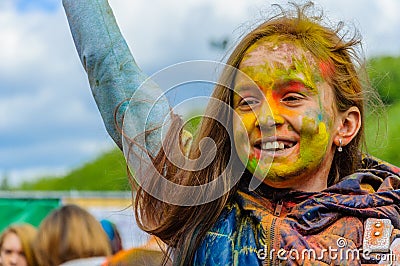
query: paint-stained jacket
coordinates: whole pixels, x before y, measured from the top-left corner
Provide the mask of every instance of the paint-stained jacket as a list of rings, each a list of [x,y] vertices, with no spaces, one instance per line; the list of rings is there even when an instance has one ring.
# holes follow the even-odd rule
[[[375,258],[381,258],[388,252],[380,253],[363,253],[364,225],[367,218],[389,219],[394,228],[390,233],[389,240],[391,244],[400,231],[400,189],[400,169],[372,158],[364,158],[363,164],[367,169],[361,169],[356,173],[345,178],[340,182],[320,192],[312,193],[297,192],[273,189],[263,186],[252,192],[243,189],[239,191],[230,204],[226,207],[216,223],[206,236],[195,256],[195,265],[276,265],[280,263],[284,265],[356,265],[376,262]],[[392,245],[392,249],[398,249],[399,245]],[[379,222],[386,220],[375,220]]]
[[[395,229],[390,231],[390,243],[394,243],[400,224],[399,208],[400,204],[399,177],[399,169],[372,159],[363,159],[365,168],[352,175],[345,178],[337,184],[318,193],[290,192],[282,190],[272,190],[263,185],[255,191],[247,191],[245,183],[224,210],[216,223],[206,236],[195,256],[195,265],[266,265],[278,263],[308,265],[341,264],[346,265],[359,264],[360,260],[347,260],[362,247],[365,239],[365,222],[367,218],[377,218],[382,219],[374,222],[378,231],[389,220]],[[127,109],[127,104],[119,105],[134,94],[141,83],[147,78],[137,66],[124,39],[121,34],[111,10],[106,0],[62,0],[79,56],[88,76],[91,89],[109,134],[120,148],[122,148],[121,134],[118,128]],[[134,95],[147,100],[139,102],[127,112],[133,114],[133,120],[128,120],[128,126],[132,125],[127,132],[133,131],[139,134],[142,125],[148,121],[147,110],[153,107],[154,100],[163,93],[156,86],[151,84],[150,88]],[[169,108],[167,101],[163,98],[156,104],[156,112],[150,119],[155,129],[168,114]],[[146,139],[151,153],[155,154],[160,146],[159,131],[153,130]],[[303,255],[304,250],[309,252]]]

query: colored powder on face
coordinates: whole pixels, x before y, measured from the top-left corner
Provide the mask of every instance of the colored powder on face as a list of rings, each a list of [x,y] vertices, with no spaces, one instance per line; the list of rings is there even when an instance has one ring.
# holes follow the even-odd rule
[[[256,158],[252,157],[253,158],[249,158],[246,168],[252,173],[254,173],[256,169],[258,164],[258,160]]]
[[[315,95],[319,94],[319,83],[324,82],[324,77],[331,74],[334,68],[326,63],[316,64],[311,53],[307,52],[298,44],[288,42],[285,47],[277,45],[273,42],[260,42],[253,45],[248,51],[243,60],[247,62],[240,69],[252,78],[261,88],[267,97],[272,97],[274,89],[281,89],[275,84],[296,81],[304,84],[309,90],[308,91],[311,95]],[[299,152],[298,154],[279,159],[279,163],[268,165],[262,160],[257,159],[254,155],[250,155],[246,165],[247,169],[254,174],[264,175],[269,168],[270,170],[266,178],[278,183],[281,180],[290,180],[295,176],[301,175],[309,169],[314,169],[318,167],[325,157],[327,152],[330,137],[327,131],[327,124],[330,126],[331,121],[324,121],[323,96],[319,100],[320,113],[311,113],[307,116],[302,118],[302,123],[300,131]],[[251,130],[257,117],[253,114],[241,118],[247,129]],[[276,106],[270,106],[273,112],[281,113],[286,110],[278,110]],[[290,124],[289,130],[295,130]],[[299,182],[295,177],[292,182]],[[286,49],[294,50],[287,53]],[[261,54],[262,61],[258,58]],[[258,53],[263,50],[265,53]]]
[[[322,78],[326,80],[327,79],[331,78],[334,72],[334,68],[335,68],[333,63],[327,60],[323,61],[321,61],[318,63],[320,72],[322,76]]]
[[[292,179],[294,184],[300,181],[296,178],[292,178],[300,176],[309,169],[316,169],[325,157],[329,140],[329,135],[326,129],[326,126],[324,122],[318,122],[318,127],[315,119],[306,116],[303,120],[303,125],[301,130],[300,149],[299,154],[294,157],[284,159],[277,165],[272,164],[267,177],[270,180],[274,182],[288,181]]]
[[[319,107],[321,111],[318,115],[318,122],[325,122],[327,126],[327,128],[331,128],[333,125],[333,121],[336,114],[336,110],[334,100],[335,99],[333,90],[329,84],[325,82],[324,84],[319,84],[319,88],[320,92],[318,96],[319,106]]]
[[[318,163],[319,164],[318,158],[322,159],[325,155],[327,150],[327,146],[329,141],[329,136],[324,122],[319,122],[317,128],[315,127],[316,123],[312,118],[305,117],[303,120],[303,124],[301,137],[300,144],[300,155],[302,163],[308,163],[312,166]]]
[[[321,122],[323,118],[322,114],[320,112],[318,115],[318,122]]]
[[[265,88],[274,88],[277,82],[283,83],[282,82],[298,81],[302,83],[309,88],[312,94],[318,94],[316,83],[321,80],[321,76],[318,70],[310,67],[303,57],[299,59],[293,58],[293,66],[284,66],[275,62],[269,62],[263,65],[245,67],[241,70],[250,76],[256,83]]]
[[[295,69],[290,71],[295,72],[291,75],[300,74],[305,76],[300,80],[303,81],[304,85],[311,89],[311,91],[315,94],[319,93],[318,92],[316,85],[316,84],[319,80],[320,75],[309,65],[304,56],[302,58],[294,61],[295,65]]]
[[[241,120],[246,130],[248,130],[253,127],[257,118],[254,112],[249,112],[241,115]]]

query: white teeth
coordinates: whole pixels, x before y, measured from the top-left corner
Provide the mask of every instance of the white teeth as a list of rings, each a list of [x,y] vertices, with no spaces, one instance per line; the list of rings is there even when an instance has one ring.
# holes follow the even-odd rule
[[[272,141],[274,142],[268,142],[262,143],[261,148],[265,150],[269,150],[284,149],[284,144],[282,142],[280,143],[276,141]]]
[[[284,149],[284,145],[281,141],[281,143],[279,143],[279,149]]]
[[[267,150],[272,149],[273,149],[273,144],[270,142],[266,142],[268,143],[264,143],[263,147],[264,145],[263,149]]]
[[[261,149],[264,150],[281,150],[291,148],[295,145],[295,143],[289,142],[286,144],[282,143],[284,142],[273,141],[271,142],[265,142],[261,143]]]
[[[275,141],[274,143],[273,141],[273,147],[274,149],[278,149],[279,147],[279,143]]]

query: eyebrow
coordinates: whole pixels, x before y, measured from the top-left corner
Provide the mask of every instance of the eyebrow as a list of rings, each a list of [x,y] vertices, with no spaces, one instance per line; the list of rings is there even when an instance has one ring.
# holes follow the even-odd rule
[[[295,79],[288,80],[278,81],[274,84],[273,89],[277,89],[289,87],[292,87],[300,85],[309,92],[314,94],[317,93],[317,88],[312,86],[313,85],[305,83],[303,79],[299,78]]]
[[[251,91],[256,89],[259,90],[259,88],[256,84],[252,83],[239,83],[234,85],[234,89],[235,93],[238,93],[246,91]]]

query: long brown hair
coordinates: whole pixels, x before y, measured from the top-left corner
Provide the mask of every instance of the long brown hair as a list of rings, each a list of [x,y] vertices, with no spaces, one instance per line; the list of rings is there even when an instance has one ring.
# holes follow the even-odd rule
[[[359,74],[363,64],[363,57],[359,55],[362,50],[360,36],[356,30],[351,34],[344,30],[344,24],[340,23],[334,27],[324,25],[322,11],[316,16],[309,15],[313,8],[313,3],[307,3],[301,6],[293,4],[294,9],[285,10],[278,6],[279,14],[265,21],[243,37],[231,54],[226,63],[231,66],[238,68],[246,50],[253,44],[263,38],[273,36],[288,42],[296,40],[306,50],[310,51],[315,58],[317,62],[324,63],[330,70],[325,78],[333,89],[336,99],[337,109],[342,112],[353,106],[357,106],[364,117],[364,96],[362,79],[367,77]],[[151,196],[141,188],[137,190],[135,205],[137,221],[141,228],[152,234],[156,235],[175,249],[174,258],[174,265],[189,265],[193,260],[195,252],[207,232],[212,226],[232,196],[238,188],[237,184],[231,190],[212,202],[196,206],[183,207],[165,203]],[[190,152],[190,158],[196,158],[200,156],[199,142],[206,137],[214,139],[218,152],[212,163],[200,171],[188,171],[175,167],[167,158],[168,153],[178,152],[171,147],[174,140],[181,138],[179,130],[182,126],[182,120],[178,117],[173,117],[172,125],[166,139],[169,143],[153,158],[153,162],[160,174],[173,182],[189,186],[204,184],[213,180],[225,173],[227,183],[234,170],[229,161],[233,154],[233,161],[238,162],[232,149],[232,143],[230,137],[231,126],[226,129],[220,124],[231,125],[232,113],[226,111],[217,104],[211,103],[207,108],[199,130]],[[345,147],[340,155],[335,154],[327,184],[332,185],[342,177],[354,172],[359,165],[359,158],[360,144],[365,134],[363,124],[356,137]],[[212,97],[232,106],[232,92],[224,86],[217,84]],[[217,114],[217,119],[209,119],[213,114]]]

